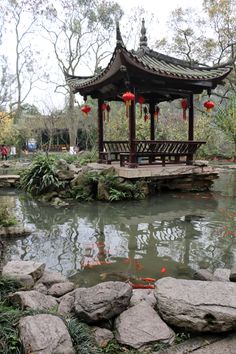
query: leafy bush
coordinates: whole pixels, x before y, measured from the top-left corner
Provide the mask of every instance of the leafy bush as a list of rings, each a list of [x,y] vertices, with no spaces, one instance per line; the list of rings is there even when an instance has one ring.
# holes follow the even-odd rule
[[[19,184],[22,189],[34,195],[40,195],[46,193],[50,191],[59,189],[59,188],[64,186],[64,183],[60,181],[56,175],[55,160],[53,157],[44,155],[37,155],[29,168],[21,172],[20,177],[20,182]]]
[[[0,210],[0,226],[7,227],[16,225],[17,221],[15,217],[10,214],[7,208],[8,207],[1,207]]]
[[[95,199],[111,201],[117,201],[129,199],[143,199],[145,196],[140,187],[139,183],[126,182],[120,181],[119,177],[112,171],[107,172],[99,173],[95,171],[89,171],[83,175],[81,182],[78,186],[74,187],[72,191],[72,197],[73,197],[81,201],[90,201]],[[103,193],[100,193],[102,189]]]

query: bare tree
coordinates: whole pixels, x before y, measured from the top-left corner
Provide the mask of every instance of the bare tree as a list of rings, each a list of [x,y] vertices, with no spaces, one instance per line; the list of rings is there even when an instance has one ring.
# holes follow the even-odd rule
[[[66,73],[74,75],[79,68],[84,68],[86,61],[94,62],[93,71],[98,69],[102,61],[109,53],[109,45],[110,31],[114,28],[115,20],[121,16],[122,12],[118,4],[109,1],[81,0],[73,0],[69,2],[65,0],[61,0],[60,3],[54,5],[48,8],[46,14],[50,22],[42,24],[45,32],[45,37],[50,43],[52,47],[60,69],[62,74]],[[75,108],[75,100],[73,92],[66,86],[64,79],[61,83],[57,85],[56,91],[64,93],[67,98],[66,104],[67,110],[67,123],[69,128],[70,140],[70,145],[74,146],[76,143],[78,124],[78,117]]]

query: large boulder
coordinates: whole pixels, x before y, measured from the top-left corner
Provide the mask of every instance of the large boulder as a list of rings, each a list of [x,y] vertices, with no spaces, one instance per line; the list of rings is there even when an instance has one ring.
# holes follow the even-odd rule
[[[159,312],[166,323],[178,327],[197,332],[223,332],[236,329],[236,284],[228,282],[210,281],[196,281],[170,278],[170,277],[160,279],[156,283],[156,287],[154,293],[157,300],[157,307]]]
[[[54,271],[45,270],[44,272],[38,281],[37,284],[41,283],[48,287],[52,286],[53,284],[65,282],[67,281],[67,278],[62,274],[58,272]]]
[[[75,297],[74,296],[74,291],[71,292],[65,295],[59,299],[60,303],[58,307],[58,313],[62,315],[67,315],[73,312],[74,306]]]
[[[154,309],[144,301],[125,311],[118,316],[115,321],[115,336],[118,342],[132,347],[136,349],[153,344],[159,342],[165,343],[169,343],[173,342],[175,335],[174,333],[160,317]]]
[[[52,285],[48,290],[48,294],[55,297],[60,297],[72,291],[75,287],[74,283],[67,281],[68,282],[57,283]]]
[[[90,288],[79,288],[74,291],[75,300],[74,307],[75,312],[78,316],[80,318],[89,323],[103,320],[107,320],[119,314],[127,308],[129,304],[132,293],[132,288],[129,284],[121,282],[113,282],[111,281],[102,283]]]
[[[28,275],[32,276],[33,280],[35,281],[40,278],[43,274],[45,267],[45,263],[30,261],[9,261],[3,268],[3,270],[2,275],[14,278],[14,275]]]
[[[9,295],[8,299],[13,305],[17,305],[18,306],[22,309],[28,309],[28,308],[36,310],[43,310],[52,308],[57,306],[58,304],[55,298],[54,297],[45,295],[37,291],[33,290],[29,291],[19,291]]]
[[[134,306],[143,301],[147,302],[150,306],[154,308],[156,304],[156,299],[154,295],[154,290],[152,289],[134,289],[133,292],[133,294],[130,301],[130,306]]]
[[[95,340],[98,346],[104,348],[102,347],[106,347],[107,345],[114,337],[113,333],[109,330],[105,328],[95,327],[93,327],[93,332]]]
[[[66,327],[63,321],[58,317],[52,315],[46,314],[42,314],[38,315],[32,316],[27,316],[21,319],[19,323],[20,338],[24,348],[25,353],[50,354],[75,354],[70,336]]]

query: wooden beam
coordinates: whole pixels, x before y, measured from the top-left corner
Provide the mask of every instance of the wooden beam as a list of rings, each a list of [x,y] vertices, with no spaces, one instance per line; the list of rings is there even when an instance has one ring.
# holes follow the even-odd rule
[[[97,100],[98,104],[98,154],[99,158],[98,163],[101,163],[102,161],[102,157],[101,159],[100,153],[103,152],[103,139],[104,141],[103,133],[104,135],[103,128],[103,117],[102,104],[105,102],[101,99],[99,99]]]
[[[136,122],[135,105],[135,101],[131,101],[131,105],[129,107],[129,139],[130,151],[129,162],[128,166],[131,168],[134,168],[138,166],[136,158],[136,141],[135,143],[136,135]]]
[[[155,140],[155,122],[154,118],[155,106],[155,102],[151,101],[153,102],[150,102],[149,108],[150,118],[150,140]]]
[[[190,94],[189,99],[189,120],[188,135],[188,139],[189,141],[194,140],[194,113],[193,98],[193,94]]]

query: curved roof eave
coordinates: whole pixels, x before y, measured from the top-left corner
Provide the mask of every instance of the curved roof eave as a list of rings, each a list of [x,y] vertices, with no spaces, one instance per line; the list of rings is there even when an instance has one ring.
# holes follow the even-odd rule
[[[144,73],[146,73],[166,79],[184,81],[190,84],[204,81],[208,81],[212,82],[212,86],[215,86],[223,80],[230,72],[232,68],[228,66],[221,66],[208,68],[197,66],[190,67],[188,62],[185,67],[182,61],[168,60],[163,58],[172,58],[162,55],[158,58],[158,53],[150,50],[145,52],[141,56],[128,51],[124,46],[125,45],[118,44],[115,49],[108,65],[102,72],[96,75],[83,77],[81,76],[65,75],[67,84],[71,87],[74,93],[82,91],[93,91],[105,84],[120,70],[121,65],[125,65],[132,66]]]

